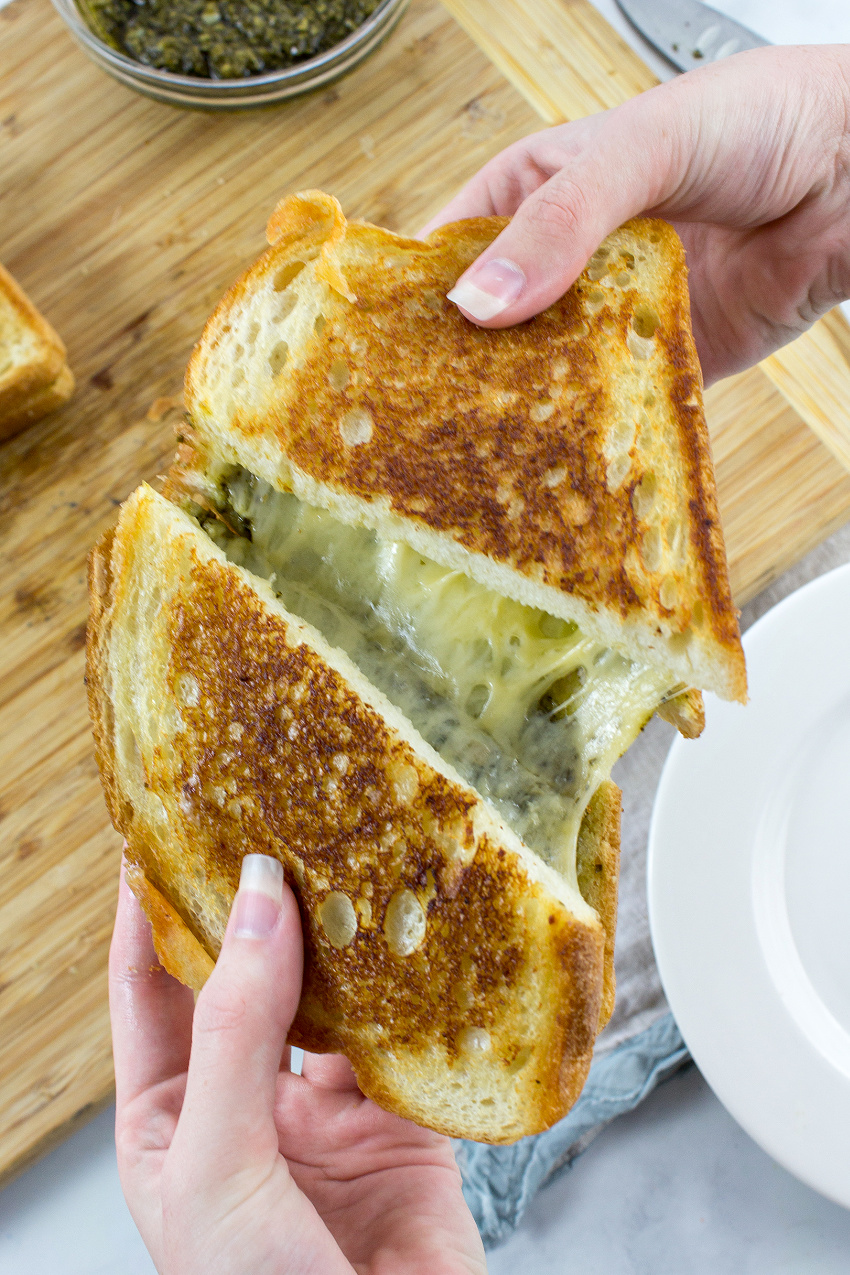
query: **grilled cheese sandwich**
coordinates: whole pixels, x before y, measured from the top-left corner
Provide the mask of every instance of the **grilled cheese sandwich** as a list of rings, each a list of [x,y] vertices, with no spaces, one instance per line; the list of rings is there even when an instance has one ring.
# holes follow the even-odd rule
[[[504,224],[495,218],[444,227],[423,243],[345,219],[335,199],[312,191],[284,201],[269,223],[270,249],[229,292],[209,322],[187,370],[187,423],[163,496],[141,487],[92,556],[88,683],[101,771],[113,819],[128,841],[132,885],[149,914],[164,965],[195,988],[202,984],[218,952],[244,853],[278,856],[298,894],[305,930],[305,984],[290,1040],[310,1050],[346,1052],[365,1092],[390,1109],[454,1136],[504,1143],[551,1125],[576,1101],[591,1061],[594,1037],[612,1012],[620,799],[610,769],[656,710],[693,736],[702,728],[701,688],[742,699],[747,684],[720,534],[680,244],[664,222],[634,221],[606,241],[572,290],[546,313],[515,330],[479,331],[444,299],[454,280]]]

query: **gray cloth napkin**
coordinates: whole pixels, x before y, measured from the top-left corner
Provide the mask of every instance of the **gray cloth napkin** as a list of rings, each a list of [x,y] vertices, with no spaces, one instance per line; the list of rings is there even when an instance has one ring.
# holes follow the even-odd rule
[[[611,1119],[637,1105],[655,1086],[689,1060],[687,1052],[664,997],[650,942],[645,883],[647,835],[658,781],[675,729],[654,718],[613,772],[623,792],[623,823],[616,963],[617,999],[612,1019],[599,1038],[587,1084],[574,1109],[552,1129],[507,1147],[494,1147],[468,1142],[456,1142],[455,1153],[464,1178],[464,1193],[488,1248],[502,1242],[515,1228],[537,1190],[566,1169]],[[822,573],[850,561],[850,527],[849,523],[748,604],[740,617],[743,631],[783,598]]]

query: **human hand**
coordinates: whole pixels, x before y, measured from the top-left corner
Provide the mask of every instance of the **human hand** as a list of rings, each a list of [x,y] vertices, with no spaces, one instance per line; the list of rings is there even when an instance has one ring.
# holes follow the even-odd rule
[[[748,366],[795,337],[837,303],[850,297],[850,45],[797,48],[767,48],[740,54],[655,87],[614,110],[543,130],[514,144],[490,161],[423,231],[463,217],[512,214],[514,220],[463,275],[450,296],[471,319],[489,328],[522,322],[551,304],[572,284],[604,237],[630,217],[645,213],[672,221],[687,250],[694,336],[707,384]]]
[[[120,1178],[129,1207],[160,1275],[429,1275],[482,1275],[486,1268],[480,1237],[465,1202],[449,1140],[384,1111],[363,1096],[345,1058],[305,1054],[303,1076],[290,1073],[285,1039],[300,997],[303,954],[299,909],[275,859],[249,855],[219,959],[195,1006],[192,992],[165,973],[155,956],[149,924],[122,876],[110,961],[110,994],[116,1079],[116,1138]]]

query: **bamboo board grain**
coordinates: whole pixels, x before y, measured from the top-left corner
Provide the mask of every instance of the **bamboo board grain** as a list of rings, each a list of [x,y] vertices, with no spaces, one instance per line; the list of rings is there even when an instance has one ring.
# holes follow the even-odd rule
[[[397,32],[375,57],[331,90],[282,109],[216,116],[180,112],[142,99],[102,75],[72,44],[47,0],[16,0],[0,12],[0,256],[63,335],[80,388],[67,408],[0,448],[0,1107],[0,1178],[8,1177],[110,1098],[111,1066],[105,993],[105,964],[118,864],[118,839],[109,827],[94,764],[82,684],[86,553],[129,491],[168,465],[183,368],[206,315],[235,274],[261,250],[266,214],[284,192],[317,184],[340,196],[348,212],[402,230],[416,230],[491,154],[540,124],[532,108],[434,0],[415,0]],[[748,374],[713,391],[711,407],[721,498],[736,591],[746,597],[850,514],[850,481],[761,373]]]

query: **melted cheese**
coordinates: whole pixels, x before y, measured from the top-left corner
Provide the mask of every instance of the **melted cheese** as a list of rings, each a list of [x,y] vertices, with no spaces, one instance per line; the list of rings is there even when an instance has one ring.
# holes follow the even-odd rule
[[[269,581],[286,608],[320,630],[328,641],[346,651],[367,678],[397,705],[421,734],[500,814],[525,843],[575,884],[575,846],[580,822],[590,797],[663,699],[673,691],[667,674],[624,658],[564,621],[501,596],[460,573],[431,562],[401,542],[384,539],[367,528],[345,526],[330,514],[277,491],[244,471],[236,471],[225,484],[222,515],[241,535],[210,517],[204,527],[231,560]]]

